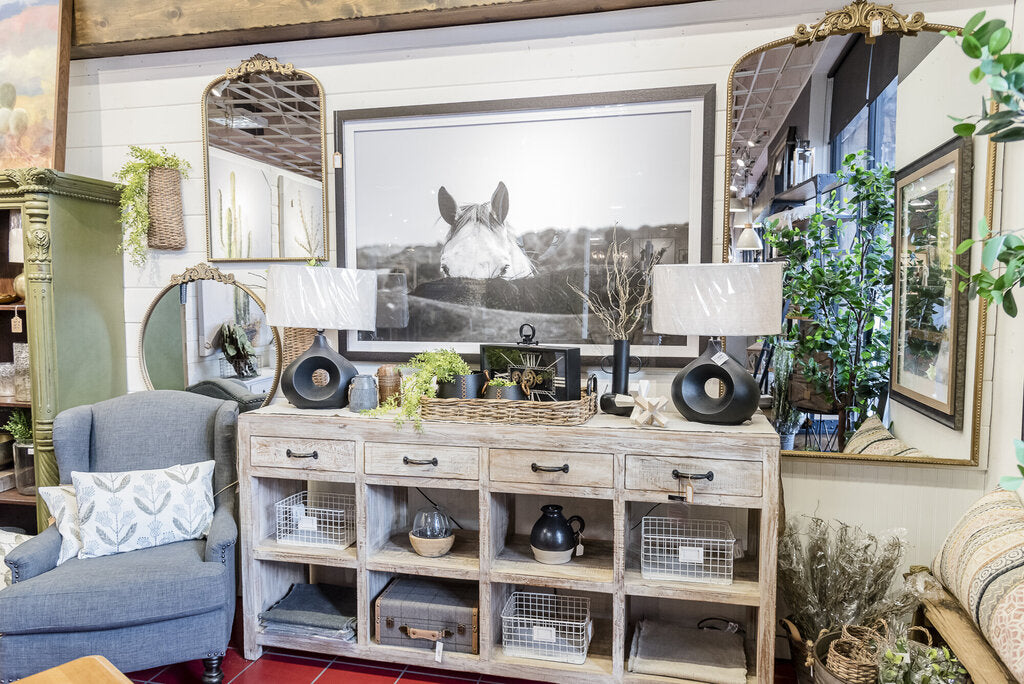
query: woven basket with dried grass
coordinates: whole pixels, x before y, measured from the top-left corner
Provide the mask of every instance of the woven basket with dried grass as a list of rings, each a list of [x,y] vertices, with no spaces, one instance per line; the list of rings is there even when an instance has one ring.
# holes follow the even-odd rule
[[[184,228],[181,187],[181,173],[178,169],[163,167],[149,168],[147,195],[150,220],[147,236],[148,246],[153,249],[176,250],[186,247],[186,237]]]

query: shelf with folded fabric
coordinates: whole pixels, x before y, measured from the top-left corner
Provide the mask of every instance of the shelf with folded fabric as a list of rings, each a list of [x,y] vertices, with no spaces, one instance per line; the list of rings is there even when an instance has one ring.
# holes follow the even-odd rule
[[[322,652],[338,655],[351,655],[357,653],[358,609],[355,572],[349,570],[315,565],[303,566],[281,564],[274,587],[268,590],[268,604],[256,617],[259,626],[254,635],[259,645],[285,648],[308,649],[312,643]]]

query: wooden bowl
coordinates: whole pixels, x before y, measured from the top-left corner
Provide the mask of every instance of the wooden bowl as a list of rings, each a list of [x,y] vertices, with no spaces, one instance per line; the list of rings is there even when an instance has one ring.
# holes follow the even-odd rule
[[[410,531],[409,538],[414,551],[419,555],[425,557],[439,557],[448,553],[452,548],[454,541],[454,534],[448,536],[443,538],[429,538],[414,536]]]

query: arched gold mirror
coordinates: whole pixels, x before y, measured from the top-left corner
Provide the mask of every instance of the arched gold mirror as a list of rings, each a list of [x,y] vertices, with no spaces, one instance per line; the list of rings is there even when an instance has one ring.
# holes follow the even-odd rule
[[[313,75],[258,53],[209,83],[202,94],[204,158],[204,177],[206,184],[207,256],[208,261],[290,261],[326,259],[328,253],[326,191],[326,143],[324,123],[324,90]]]
[[[264,304],[249,288],[235,281],[234,277],[206,264],[200,264],[172,277],[170,283],[158,293],[146,312],[140,333],[139,350],[142,374],[147,388],[182,390],[238,401],[242,411],[268,404],[276,392],[281,372],[281,342],[277,330],[266,323]]]
[[[787,260],[787,344],[776,341],[758,355],[763,389],[775,391],[772,412],[780,432],[795,429],[794,444],[782,454],[801,457],[976,466],[981,452],[986,313],[984,305],[960,295],[954,264],[969,268],[971,255],[956,256],[956,246],[984,216],[992,226],[995,165],[994,146],[983,139],[957,140],[949,116],[973,113],[983,92],[967,80],[971,66],[954,41],[941,33],[960,27],[927,22],[922,13],[901,14],[890,7],[858,0],[740,57],[730,73],[727,103],[723,261]],[[839,256],[873,254],[878,283],[860,269],[861,279],[837,282]],[[840,293],[844,287],[856,294],[874,293],[859,328],[845,328],[838,318],[855,310]],[[892,203],[885,212],[872,214],[854,167],[873,171],[875,199]],[[798,301],[801,258],[821,271],[805,283],[819,292]],[[856,245],[860,235],[875,242],[871,249]],[[871,156],[851,162],[847,156],[864,150]],[[855,393],[844,390],[850,376],[858,383]],[[848,340],[825,353],[829,339]],[[802,258],[793,246],[800,241],[805,247]],[[786,371],[787,345],[792,369]]]

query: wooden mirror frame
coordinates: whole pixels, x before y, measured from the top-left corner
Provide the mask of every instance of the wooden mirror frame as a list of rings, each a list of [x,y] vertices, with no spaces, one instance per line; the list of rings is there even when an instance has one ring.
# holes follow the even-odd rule
[[[311,80],[317,85],[319,94],[321,166],[321,202],[323,234],[323,255],[317,259],[325,262],[330,258],[329,245],[328,191],[327,184],[328,171],[327,162],[326,132],[324,115],[325,107],[325,93],[322,83],[311,73],[294,67],[292,63],[281,63],[276,59],[257,53],[252,58],[242,61],[238,67],[228,67],[225,74],[210,81],[204,89],[200,100],[202,132],[204,199],[206,234],[206,258],[210,263],[225,262],[302,262],[309,261],[310,257],[305,256],[293,257],[262,257],[214,258],[212,252],[212,228],[210,212],[211,206],[209,172],[209,134],[207,122],[207,97],[212,89],[218,84],[228,80],[236,79],[242,75],[256,73],[276,73],[287,76],[300,75]]]
[[[728,189],[731,184],[733,121],[734,76],[741,64],[750,57],[775,48],[789,45],[799,47],[834,36],[862,33],[868,42],[873,42],[872,23],[881,22],[882,32],[913,36],[920,32],[962,31],[963,27],[925,22],[924,13],[901,14],[891,7],[860,0],[855,1],[841,9],[828,12],[816,24],[799,24],[792,35],[762,45],[743,54],[735,63],[730,71],[727,86],[725,136],[724,200],[722,262],[730,261],[731,235],[731,193]],[[980,462],[980,450],[987,321],[987,301],[977,298],[979,308],[975,334],[976,344],[973,396],[970,421],[971,437],[970,459],[922,458],[792,450],[780,451],[781,456],[844,461],[861,461],[934,465],[977,466]],[[994,186],[996,170],[996,144],[989,139],[987,147],[984,214],[989,226],[994,225]]]
[[[146,364],[144,348],[144,336],[150,318],[161,299],[171,290],[187,283],[205,280],[210,280],[237,287],[250,296],[265,314],[265,306],[262,300],[248,287],[236,281],[234,275],[222,273],[218,268],[202,263],[186,269],[182,274],[172,275],[169,284],[159,291],[150,304],[143,318],[139,334],[138,353],[143,379],[148,390],[156,389],[152,384]],[[268,326],[271,331],[276,354],[274,366],[275,370],[271,387],[268,391],[262,406],[268,405],[272,400],[278,388],[282,370],[282,357],[283,347],[278,329],[273,326]],[[187,352],[185,358],[187,365]]]

